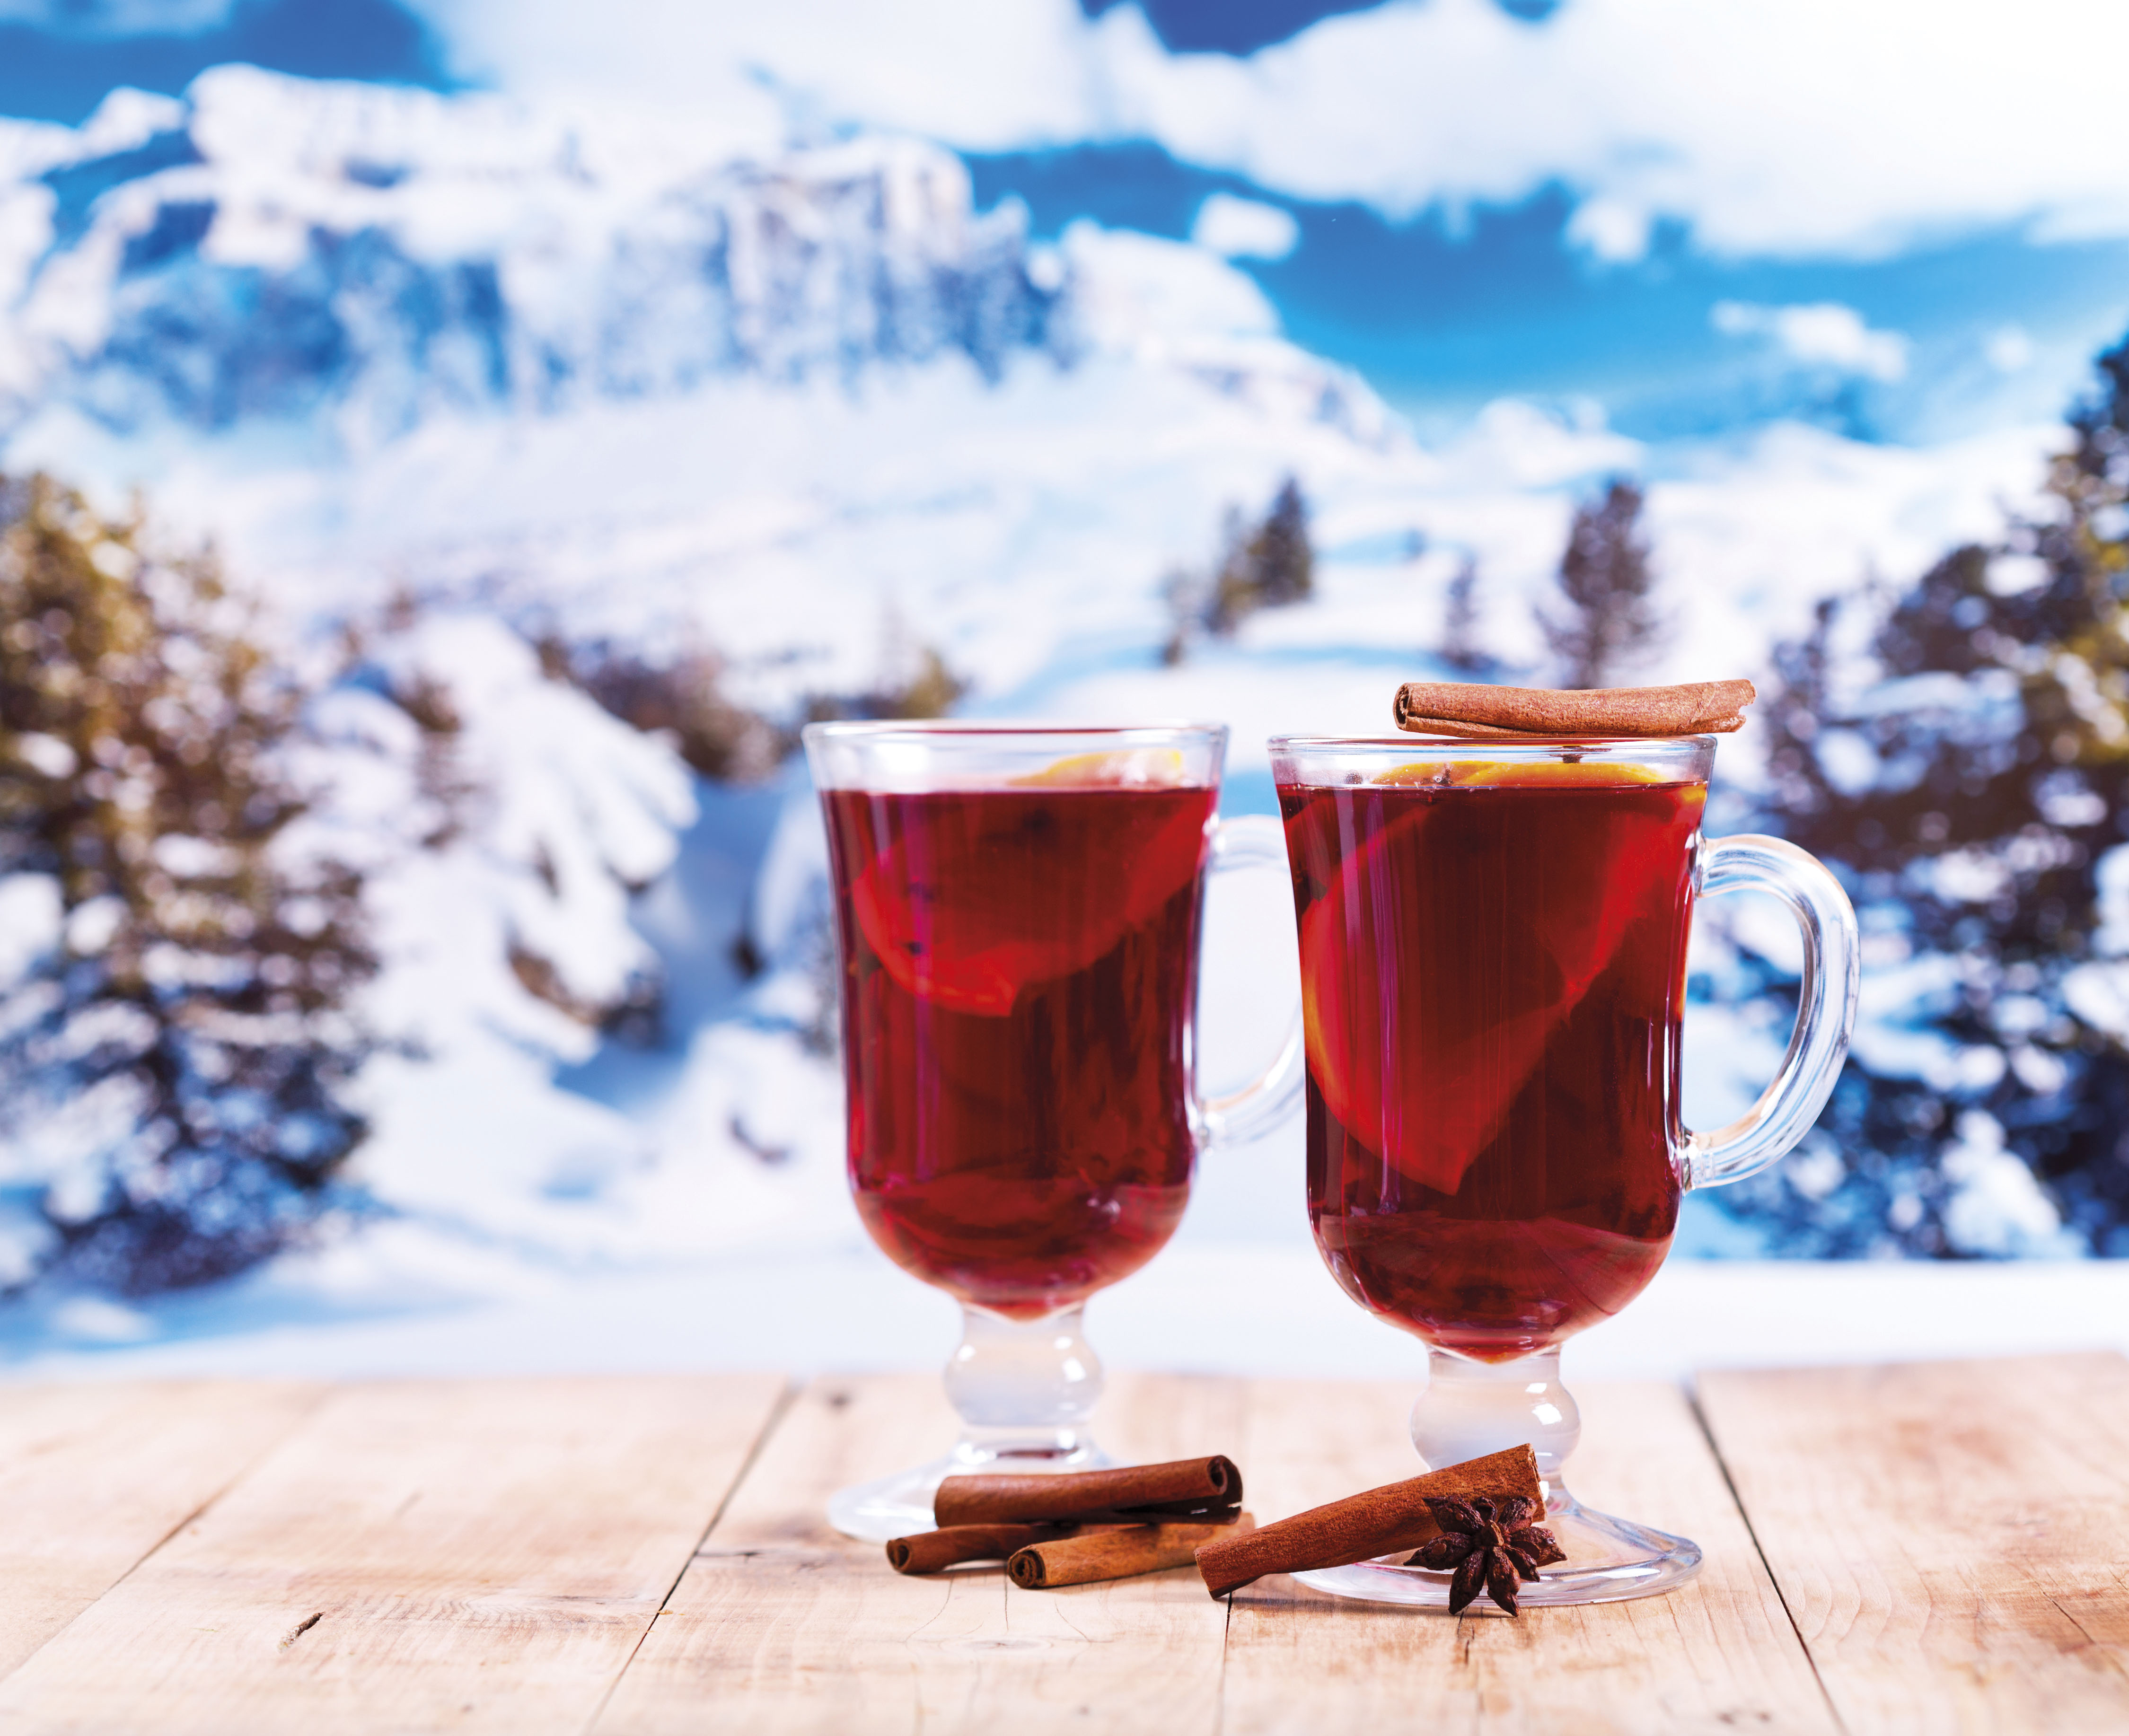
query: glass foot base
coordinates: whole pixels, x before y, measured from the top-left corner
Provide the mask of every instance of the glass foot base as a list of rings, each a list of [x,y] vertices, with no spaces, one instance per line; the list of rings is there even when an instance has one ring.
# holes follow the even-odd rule
[[[1038,1474],[1103,1468],[1113,1463],[1107,1455],[1084,1439],[1070,1448],[997,1448],[963,1442],[946,1456],[891,1477],[838,1491],[829,1500],[826,1514],[835,1529],[856,1539],[881,1543],[935,1529],[933,1502],[940,1482],[948,1476],[993,1473]]]
[[[1567,1555],[1566,1562],[1544,1568],[1541,1578],[1522,1587],[1517,1601],[1524,1608],[1623,1600],[1659,1594],[1687,1582],[1699,1571],[1703,1553],[1691,1541],[1585,1508],[1555,1483],[1548,1495],[1546,1525]],[[1402,1565],[1410,1552],[1341,1567],[1298,1572],[1291,1577],[1316,1590],[1346,1598],[1446,1610],[1452,1575]],[[1484,1593],[1463,1612],[1470,1615],[1503,1615]]]

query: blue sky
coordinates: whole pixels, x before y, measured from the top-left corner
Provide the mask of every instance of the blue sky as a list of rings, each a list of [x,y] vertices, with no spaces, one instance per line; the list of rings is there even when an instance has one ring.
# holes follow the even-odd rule
[[[421,20],[390,0],[264,0],[237,6],[221,24],[189,31],[135,30],[121,33],[9,20],[0,9],[0,114],[76,123],[86,117],[108,89],[121,84],[174,95],[205,67],[242,60],[304,76],[333,76],[437,85],[445,83],[436,41]],[[51,14],[62,18],[74,8],[54,6]]]
[[[1142,7],[1164,45],[1174,51],[1212,50],[1241,55],[1287,39],[1322,17],[1368,10],[1367,0],[1346,0],[1346,3],[1322,3],[1319,0],[1146,0]],[[1092,17],[1110,10],[1117,0],[1079,0],[1083,11]],[[1547,0],[1517,0],[1522,9],[1537,3],[1541,12],[1552,9]]]
[[[1426,431],[1436,431],[1498,395],[1596,398],[1622,430],[1651,440],[1698,435],[1776,413],[1801,413],[1855,435],[1914,440],[1952,437],[1990,423],[2053,417],[2091,354],[2129,326],[2129,244],[2111,240],[2033,245],[2015,232],[1983,233],[1879,259],[1720,259],[1661,234],[1646,259],[1610,268],[1592,264],[1565,238],[1570,207],[1555,188],[1512,207],[1477,207],[1455,225],[1436,212],[1394,223],[1361,204],[1283,202],[1240,178],[1179,164],[1157,146],[1135,144],[970,158],[979,199],[1022,197],[1038,233],[1052,235],[1077,216],[1179,238],[1188,235],[1203,199],[1217,190],[1282,204],[1298,221],[1299,242],[1284,259],[1237,261],[1263,284],[1297,341],[1355,366]],[[1912,340],[1910,366],[1896,383],[1805,368],[1717,332],[1709,311],[1723,300],[1772,305],[1836,302]],[[2058,353],[2008,372],[1988,363],[1989,343],[2014,331]]]
[[[1208,196],[1223,193],[1288,212],[1295,240],[1282,257],[1237,257],[1269,295],[1296,340],[1359,369],[1425,432],[1441,431],[1500,393],[1598,402],[1622,430],[1650,440],[1697,436],[1779,415],[1799,415],[1860,437],[1926,441],[2059,415],[2097,350],[2129,329],[2129,236],[2100,231],[2049,238],[2027,220],[1917,222],[1898,245],[1713,245],[1687,221],[1655,218],[1643,245],[1608,259],[1577,236],[1578,211],[1595,207],[1571,168],[1491,197],[1437,197],[1407,213],[1382,197],[1298,197],[1290,186],[1317,169],[1259,174],[1183,157],[1150,139],[1102,138],[1017,149],[970,148],[943,121],[941,136],[962,144],[981,202],[1023,198],[1039,234],[1054,235],[1077,216],[1184,238]],[[76,122],[115,84],[176,93],[204,66],[239,59],[290,72],[449,87],[491,82],[458,35],[389,0],[0,0],[0,112]],[[1376,10],[1307,0],[1147,0],[1146,23],[1179,68],[1288,42],[1320,17]],[[1773,310],[1827,304],[1851,311],[1879,364],[1798,352]],[[1571,16],[1546,0],[1496,0],[1533,45]],[[1111,12],[1116,0],[1078,0],[1088,18]]]

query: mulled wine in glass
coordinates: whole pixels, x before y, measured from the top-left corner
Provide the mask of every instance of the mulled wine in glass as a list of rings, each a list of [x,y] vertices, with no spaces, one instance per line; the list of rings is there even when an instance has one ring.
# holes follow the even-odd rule
[[[1648,1595],[1690,1577],[1701,1556],[1690,1541],[1581,1507],[1560,1479],[1580,1433],[1575,1403],[1558,1381],[1561,1342],[1623,1308],[1650,1281],[1669,1249],[1684,1189],[1736,1181],[1777,1160],[1809,1127],[1837,1077],[1855,1014],[1859,939],[1850,902],[1830,871],[1800,849],[1771,837],[1702,835],[1714,739],[1516,741],[1404,736],[1390,740],[1290,737],[1271,743],[1298,914],[1306,1032],[1309,1212],[1318,1250],[1352,1299],[1430,1345],[1431,1382],[1411,1418],[1415,1447],[1434,1467],[1528,1442],[1536,1453],[1549,1517],[1568,1558],[1520,1594],[1523,1604],[1580,1603]],[[1806,950],[1798,1022],[1779,1075],[1745,1118],[1713,1134],[1688,1132],[1680,1121],[1679,1036],[1690,916],[1696,896],[1744,889],[1774,894],[1796,917]],[[1446,1605],[1450,1576],[1384,1561],[1298,1575],[1317,1588],[1378,1600]]]
[[[845,1534],[881,1540],[930,1527],[933,1491],[945,1474],[1077,1469],[1107,1463],[1086,1434],[1102,1372],[1080,1329],[1084,1300],[1150,1261],[1180,1222],[1198,1151],[1214,1139],[1252,1138],[1293,1108],[1301,1086],[1298,1027],[1263,1078],[1228,1098],[1203,1099],[1194,1082],[1193,1035],[1200,912],[1205,874],[1250,865],[1284,871],[1285,848],[1276,821],[1214,820],[1226,730],[1217,726],[1086,730],[903,724],[826,724],[804,732],[827,826],[838,930],[850,1179],[862,1221],[896,1263],[963,1302],[965,1339],[947,1368],[948,1394],[965,1423],[962,1440],[941,1460],[833,1497],[830,1518]]]

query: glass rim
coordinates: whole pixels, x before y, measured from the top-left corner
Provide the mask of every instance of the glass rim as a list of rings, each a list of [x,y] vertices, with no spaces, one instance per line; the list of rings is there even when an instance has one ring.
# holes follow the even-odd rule
[[[1716,746],[1720,736],[1712,733],[1658,736],[1550,735],[1543,736],[1468,736],[1400,732],[1385,735],[1292,735],[1268,737],[1267,746],[1271,752],[1293,751],[1359,750],[1379,748],[1407,749],[1417,747],[1480,751],[1605,748],[1645,749],[1669,746]]]
[[[1065,736],[1117,739],[1136,736],[1226,735],[1230,726],[1217,721],[1155,721],[1127,724],[1085,725],[1010,721],[929,719],[926,720],[842,720],[813,721],[801,728],[801,739],[832,740],[876,740],[903,736],[928,738],[961,736],[974,740],[1010,740],[1031,738]]]

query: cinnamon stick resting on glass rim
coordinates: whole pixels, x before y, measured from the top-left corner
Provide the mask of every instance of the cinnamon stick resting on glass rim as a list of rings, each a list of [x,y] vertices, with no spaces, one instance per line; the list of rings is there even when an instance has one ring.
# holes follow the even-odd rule
[[[1050,1588],[1122,1578],[1192,1565],[1200,1546],[1216,1539],[1236,1535],[1253,1527],[1253,1516],[1245,1512],[1222,1524],[1169,1523],[1098,1529],[1023,1548],[1009,1558],[1007,1569],[1015,1583],[1027,1589]]]
[[[1212,1523],[1231,1518],[1240,1507],[1243,1484],[1239,1469],[1223,1454],[1174,1462],[1086,1472],[1031,1475],[994,1474],[950,1477],[941,1482],[935,1498],[935,1522],[942,1528],[975,1524],[1087,1520],[1109,1516],[1138,1521],[1197,1520]]]
[[[1343,1566],[1398,1551],[1410,1551],[1441,1531],[1426,1502],[1428,1496],[1523,1496],[1534,1503],[1537,1519],[1545,1515],[1535,1453],[1526,1443],[1346,1498],[1242,1534],[1207,1543],[1198,1550],[1195,1560],[1210,1594],[1217,1598],[1267,1575]]]
[[[1399,688],[1393,705],[1398,728],[1416,733],[1463,737],[1654,737],[1732,732],[1742,727],[1744,708],[1755,702],[1756,690],[1749,680],[1734,679],[1664,687],[1584,690],[1546,690],[1473,683],[1408,683]]]

